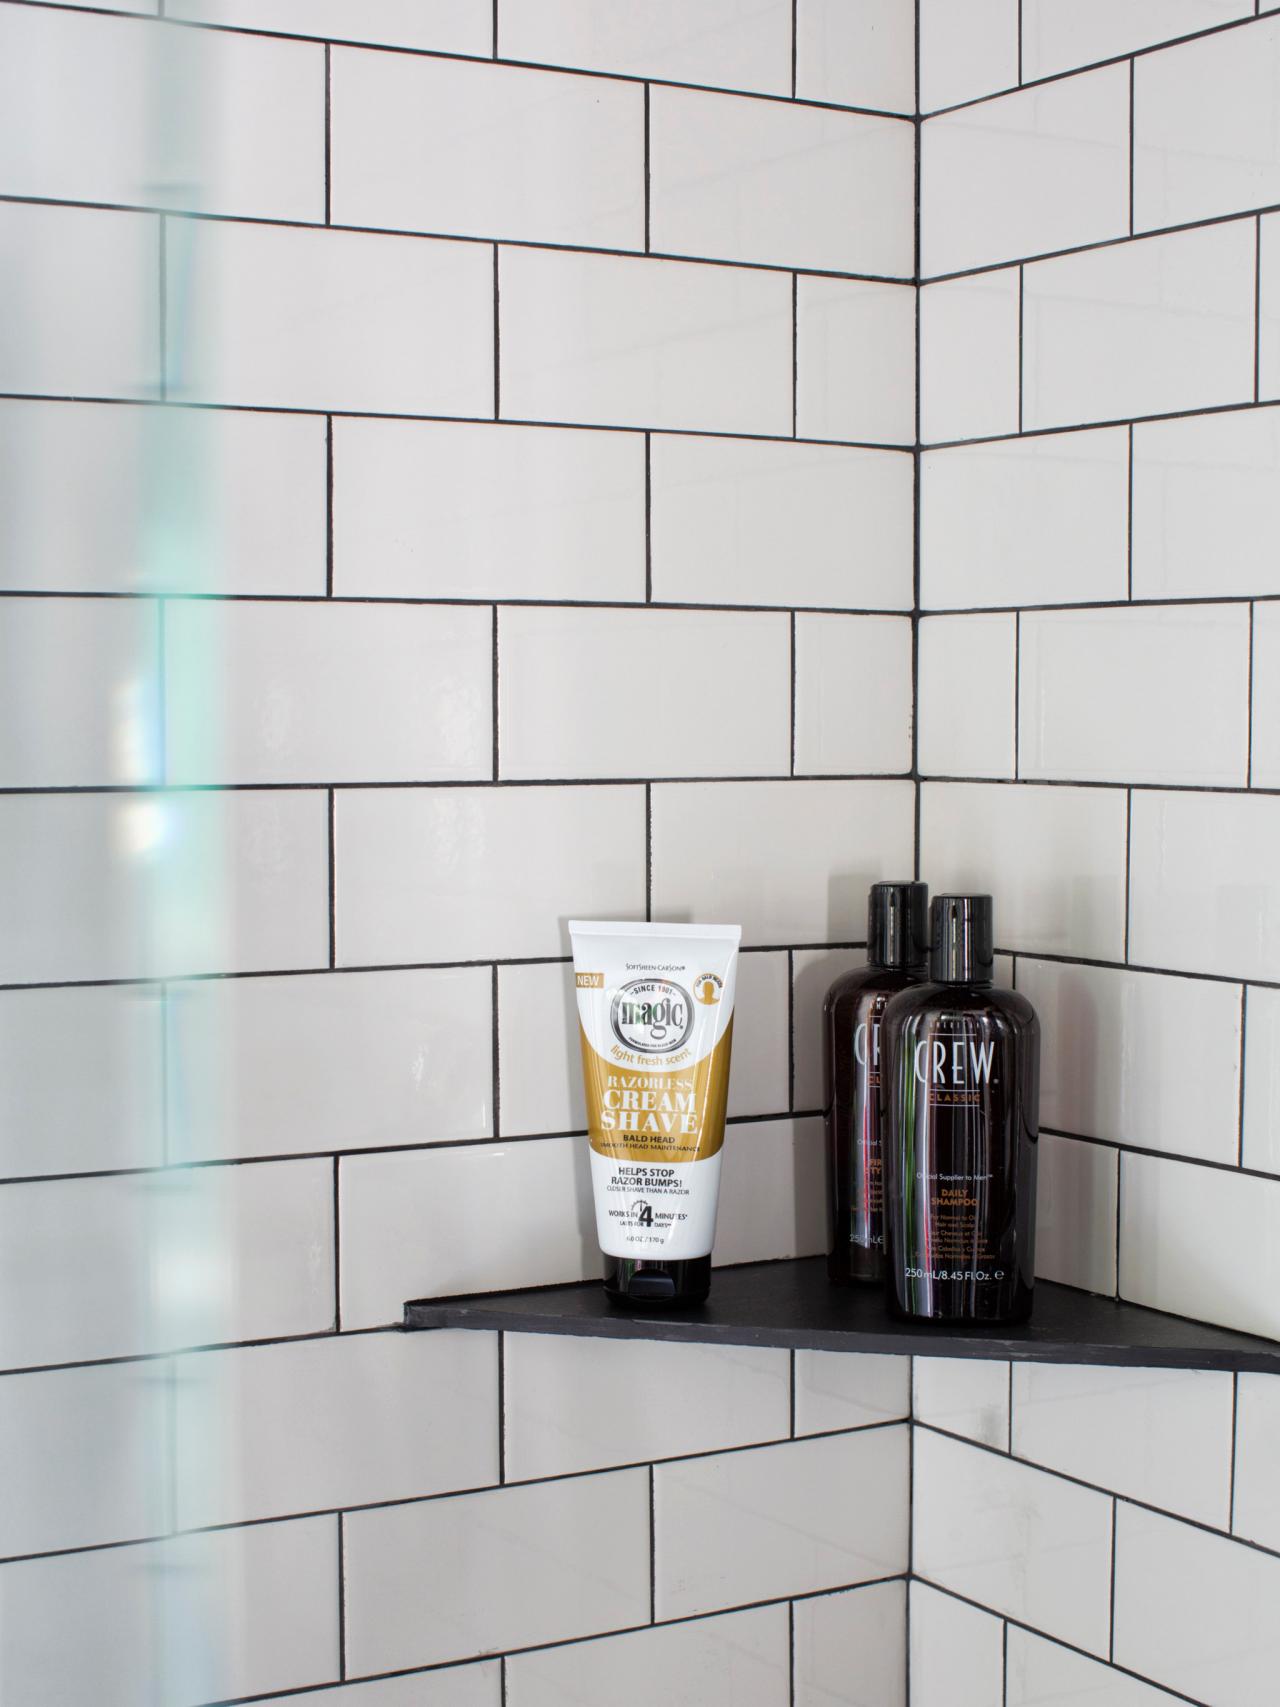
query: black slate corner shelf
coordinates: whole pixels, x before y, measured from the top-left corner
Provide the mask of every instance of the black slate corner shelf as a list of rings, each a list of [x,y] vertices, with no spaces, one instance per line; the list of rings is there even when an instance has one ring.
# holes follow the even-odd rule
[[[823,1257],[722,1267],[714,1272],[710,1300],[696,1308],[678,1311],[626,1309],[611,1305],[598,1281],[408,1302],[403,1309],[405,1329],[449,1328],[891,1354],[1280,1373],[1280,1343],[1044,1282],[1037,1282],[1033,1319],[1023,1326],[957,1327],[901,1324],[889,1318],[878,1290],[835,1288],[827,1282]]]

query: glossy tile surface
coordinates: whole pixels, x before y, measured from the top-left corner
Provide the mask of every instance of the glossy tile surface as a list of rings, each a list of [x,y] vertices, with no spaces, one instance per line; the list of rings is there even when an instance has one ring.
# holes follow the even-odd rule
[[[501,415],[507,419],[790,435],[792,406],[791,281],[782,273],[636,258],[503,247],[500,254]]]
[[[871,1426],[906,1417],[910,1411],[910,1367],[907,1358],[869,1354],[851,1355],[797,1349],[795,1357],[795,1423],[797,1435]]]
[[[659,1620],[782,1595],[839,1586],[898,1573],[906,1566],[907,1430],[901,1427],[785,1444],[659,1466],[654,1473],[656,1537],[656,1607]]]
[[[833,1702],[855,1707],[906,1707],[906,1583],[893,1582],[872,1585],[842,1593],[814,1596],[795,1602],[794,1700],[797,1707],[829,1707]]]
[[[925,608],[1016,605],[1121,599],[1127,596],[1127,433],[1122,429],[1100,429],[957,447],[926,453],[922,459],[921,594]]]
[[[1110,1148],[1044,1133],[1039,1140],[1036,1265],[1036,1276],[1104,1295],[1114,1295],[1116,1286],[1119,1156]]]
[[[1109,1635],[1112,1519],[1110,1498],[969,1445],[953,1441],[925,1429],[917,1432],[915,1447],[914,1561],[920,1575],[1019,1621],[1033,1625],[1085,1649],[1106,1655]]]
[[[927,443],[1013,433],[1019,429],[1019,270],[1004,269],[929,285],[920,292],[920,423],[922,439]]]
[[[1174,1707],[1175,1702],[1187,1698],[1173,1695],[1017,1627],[1010,1626],[1007,1656],[1007,1707],[1109,1707]]]
[[[1123,795],[1112,790],[1064,790],[1049,787],[938,783],[924,786],[922,827],[923,869],[928,870],[934,890],[994,892],[998,898],[995,925],[997,947],[1015,944],[1022,950],[1113,959],[1123,954],[1125,804]]]
[[[1250,14],[1254,9],[1247,0],[1074,0],[1064,7],[1061,0],[1023,0],[1022,58],[1024,78],[1041,77],[1222,24]]]
[[[399,1323],[406,1299],[588,1278],[600,1272],[586,1139],[554,1138],[531,1143],[491,1144],[344,1159],[340,1168],[342,1324],[347,1329]]]
[[[1115,66],[958,110],[927,122],[922,128],[922,203],[923,267],[926,274],[953,272],[1116,238],[1128,232],[1129,95],[1127,67]]]
[[[908,286],[806,276],[796,282],[796,432],[804,438],[900,445],[910,444],[914,435],[913,378],[915,371],[915,294]]]
[[[1280,1382],[1261,1375],[1243,1374],[1239,1377],[1234,1495],[1232,1527],[1234,1534],[1280,1551]]]
[[[644,906],[643,788],[638,786],[499,789],[349,790],[336,797],[338,964],[351,965],[568,954],[567,917],[642,917]]]
[[[793,956],[793,976],[794,1098],[797,1109],[820,1111],[824,1104],[822,1041],[822,1011],[826,995],[837,977],[866,963],[865,949],[819,949],[797,950]],[[857,938],[865,937],[867,921],[856,922],[851,916],[850,923]]]
[[[644,592],[644,445],[641,435],[496,425],[345,419],[334,422],[334,589],[340,595],[363,597],[641,599]]]
[[[1238,1139],[1241,992],[1235,986],[1199,979],[1180,979],[1107,968],[1061,965],[1020,956],[1016,984],[1036,1008],[1042,1027],[1041,1119],[1046,1128],[1224,1163],[1235,1162]],[[1187,1051],[1194,1038],[1196,1072],[1186,1074]]]
[[[1009,1450],[1010,1388],[1010,1367],[1007,1362],[929,1357],[913,1360],[912,1409],[913,1419],[1005,1452]]]
[[[683,776],[782,775],[790,766],[791,640],[788,620],[783,614],[512,608],[499,614],[499,774],[505,779]],[[697,715],[645,718],[643,734],[599,715],[615,682],[620,659],[658,702],[674,707],[699,700],[699,682],[713,688],[714,700]]]
[[[1242,1144],[1242,1160],[1245,1166],[1280,1175],[1280,992],[1250,986],[1247,997],[1246,1048]]]
[[[1016,708],[1015,680],[1017,663],[1016,618],[1012,613],[925,617],[918,628],[917,690],[920,768],[925,775],[1012,778],[1016,760],[1015,722]],[[962,719],[953,714],[958,695],[966,707]]]
[[[908,865],[910,789],[900,782],[783,782],[665,785],[653,789],[653,903],[655,916],[742,922],[747,942],[784,943],[861,939],[866,890],[868,882]],[[744,851],[730,862],[726,851],[736,847]],[[741,841],[749,829],[751,846]]]
[[[675,602],[906,609],[911,605],[912,467],[908,455],[840,446],[769,443],[713,437],[653,435],[651,443],[653,588],[655,598]],[[777,567],[784,557],[788,565],[787,586],[777,584]]]
[[[221,606],[195,601],[173,603],[165,609],[165,747],[171,783],[365,782],[489,779],[492,763],[492,613],[473,607],[305,604],[255,602]]]
[[[638,250],[644,247],[644,91],[634,84],[409,55],[337,49],[331,56],[331,204],[336,224]]]
[[[1247,772],[1249,619],[1244,606],[1204,604],[1158,610],[1120,610],[1025,613],[1020,627],[1020,772],[1030,778],[1240,786]],[[1078,687],[1087,674],[1092,691],[1081,695]]]
[[[902,773],[911,765],[910,712],[912,668],[910,622],[901,617],[815,615],[799,614],[795,620],[795,770],[805,774]]]
[[[1006,89],[1018,83],[1018,0],[920,0],[920,105],[925,112]]]
[[[1272,1614],[1280,1584],[1280,1561],[1165,1517],[1121,1503],[1118,1514],[1115,1619],[1115,1660],[1180,1691],[1190,1690],[1214,1707],[1250,1707],[1270,1690],[1280,1644],[1280,1631]]]
[[[770,1348],[689,1346],[656,1342],[591,1341],[566,1337],[509,1333],[504,1336],[505,1462],[507,1480],[517,1481],[740,1446],[788,1436],[790,1424],[790,1366],[787,1352]]]
[[[1002,1698],[1003,1683],[1002,1622],[997,1617],[958,1600],[919,1580],[910,1583],[910,1686],[913,1707],[991,1707]]]
[[[348,1664],[360,1672],[377,1672],[466,1658],[497,1649],[524,1647],[646,1623],[649,1615],[648,1528],[648,1477],[641,1469],[356,1512],[345,1519],[346,1631]],[[603,1532],[613,1543],[603,1555],[597,1543]]]
[[[660,252],[906,279],[913,268],[913,232],[909,217],[914,181],[914,133],[903,120],[660,86],[649,94],[650,246]]]
[[[816,1254],[826,1246],[826,1222],[823,1131],[820,1119],[812,1118],[751,1122],[730,1126],[726,1142],[714,1255],[716,1263],[742,1263]]]
[[[387,1679],[276,1697],[280,1707],[501,1707],[501,1681],[499,1661],[495,1659],[446,1668],[439,1671],[413,1673]]]
[[[160,994],[156,986],[143,985],[0,992],[0,1175],[7,1177],[156,1166],[163,1160],[163,1081]]]
[[[905,9],[892,0],[799,0],[796,19],[796,93],[802,98],[911,114],[915,109],[915,21],[912,9]]]
[[[1019,1363],[1012,1369],[1012,1449],[1016,1455],[1090,1483],[1221,1529],[1228,1526],[1232,1429],[1232,1376],[1226,1372],[1097,1368]]]
[[[1280,603],[1257,604],[1252,610],[1253,643],[1252,743],[1250,753],[1249,779],[1254,787],[1280,789]]]
[[[487,57],[492,50],[491,9],[480,0],[434,0],[428,9],[411,0],[364,0],[357,13],[341,0],[166,0],[165,15],[217,24],[368,41],[381,44]]]

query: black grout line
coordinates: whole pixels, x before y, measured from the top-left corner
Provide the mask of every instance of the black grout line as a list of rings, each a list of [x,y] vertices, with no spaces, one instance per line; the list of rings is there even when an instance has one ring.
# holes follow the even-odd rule
[[[1135,96],[1136,78],[1136,61],[1130,57],[1128,64],[1128,86],[1129,108],[1128,141],[1128,230],[1131,237],[1135,234],[1135,164],[1136,140]]]
[[[650,87],[647,81],[643,86],[643,228],[644,238],[643,249],[646,256],[651,250],[651,115]]]
[[[1007,1451],[1010,1456],[1014,1455],[1013,1441],[1014,1437],[1013,1361],[1009,1360],[1006,1364],[1007,1382],[1006,1405]]]
[[[644,519],[645,541],[645,591],[644,604],[653,605],[653,538],[652,515],[652,432],[647,429],[644,433]]]
[[[1017,0],[1016,31],[1017,66],[1017,80],[1020,88],[1024,82],[1024,7],[1023,0]]]
[[[789,1599],[787,1603],[788,1621],[788,1699],[789,1707],[796,1707],[796,1655],[795,1632],[795,1602]],[[795,1],[793,0],[793,17]]]
[[[499,1691],[500,1707],[508,1707],[507,1655],[499,1655]],[[495,0],[495,10],[497,1]]]
[[[1123,940],[1123,961],[1128,964],[1130,957],[1131,874],[1133,788],[1129,787],[1126,791],[1125,849],[1124,864],[1124,917]]]
[[[1113,1496],[1112,1503],[1110,1539],[1109,1629],[1108,1652],[1108,1663],[1115,1663],[1115,1624],[1118,1508],[1119,1500]]]
[[[493,248],[493,419],[497,421],[501,419],[500,360],[500,245],[494,241]]]
[[[327,227],[331,225],[332,196],[331,186],[332,138],[332,104],[331,45],[326,41],[323,52],[324,102],[323,149],[324,213],[323,223]]]
[[[645,917],[647,922],[652,922],[653,916],[653,827],[652,804],[652,783],[646,782],[644,786],[645,811],[646,859],[645,890]]]
[[[339,1681],[345,1681],[347,1677],[346,1609],[345,1596],[346,1579],[345,1568],[345,1543],[344,1514],[340,1511],[336,1514],[337,1528],[337,1618],[339,1665]]]
[[[1228,1516],[1228,1531],[1235,1539],[1235,1519],[1237,1476],[1239,1387],[1240,1371],[1232,1371],[1232,1395]]]
[[[795,1015],[795,950],[787,949],[787,975],[788,979],[787,998],[788,1078],[787,1106],[792,1115],[796,1112],[796,1054]]]
[[[1114,1296],[1118,1299],[1122,1298],[1121,1285],[1121,1232],[1123,1219],[1122,1210],[1122,1191],[1124,1175],[1123,1162],[1125,1151],[1117,1146],[1115,1158],[1116,1201],[1115,1218],[1115,1249],[1114,1254],[1115,1270]]]
[[[334,788],[327,789],[327,853],[328,875],[328,970],[335,970],[337,963],[336,922],[336,801]]]
[[[1001,1625],[1001,1707],[1008,1707],[1008,1652],[1009,1622],[1007,1618],[1003,1618]]]
[[[1021,678],[1020,655],[1022,610],[1014,611],[1015,621],[1014,681],[1013,691],[1014,701],[1013,709],[1014,735],[1014,780],[1020,780],[1020,744]]]
[[[790,94],[793,101],[797,94],[798,31],[798,0],[791,0],[790,19]]]
[[[791,1440],[796,1439],[796,1348],[791,1348],[789,1352],[789,1424],[788,1435]]]
[[[1062,1138],[1099,1149],[1114,1150],[1118,1156],[1133,1156],[1185,1165],[1199,1169],[1216,1171],[1273,1184],[1280,1183],[1280,1175],[1262,1170],[1210,1158],[1138,1145],[1115,1139],[1107,1138],[1045,1126],[1040,1129],[1044,1135]]]
[[[1253,375],[1253,399],[1256,404],[1260,399],[1261,287],[1261,215],[1255,220],[1255,266],[1254,289],[1254,352]]]
[[[656,1623],[656,1500],[654,1463],[648,1465],[649,1554],[649,1621],[651,1625]]]
[[[1244,1162],[1245,1094],[1247,1063],[1247,1008],[1249,987],[1247,982],[1241,985],[1240,1000],[1240,1039],[1238,1061],[1238,1116],[1236,1165],[1243,1170]]]
[[[1129,423],[1126,430],[1127,440],[1127,488],[1126,511],[1126,562],[1127,598],[1129,602],[1133,603],[1133,550],[1134,528],[1134,429],[1133,424]]]
[[[491,1114],[492,1136],[495,1140],[501,1136],[500,1025],[501,1015],[499,965],[495,962],[492,966],[490,995],[492,1036],[491,1043],[491,1091],[492,1107]]]
[[[499,607],[496,603],[492,606],[491,627],[491,673],[490,696],[491,722],[491,783],[497,785],[501,783],[500,772],[500,685],[499,662],[500,643],[499,620]]]
[[[496,1334],[497,1368],[497,1418],[498,1430],[497,1453],[498,1471],[497,1482],[500,1487],[507,1483],[506,1466],[506,1382],[505,1359],[505,1330],[498,1330]]]
[[[713,603],[669,600],[543,598],[446,595],[442,596],[322,594],[238,593],[190,593],[166,590],[116,592],[2,588],[0,592],[0,604],[9,599],[28,600],[98,601],[127,600],[143,602],[157,599],[214,606],[259,603],[305,607],[313,604],[400,606],[449,609],[498,608],[620,611],[654,609],[675,613],[708,612],[727,615],[762,614],[776,618],[793,608],[790,604]],[[816,615],[911,617],[910,606],[880,607],[801,604],[794,608]],[[1193,599],[1168,599],[1145,601],[1152,604],[1245,603],[1253,596],[1261,602],[1280,601],[1280,594],[1206,596]],[[1087,604],[1026,608],[1094,609]]]
[[[492,0],[491,47],[491,58],[495,60],[499,59],[499,0]]]
[[[340,1180],[340,1155],[334,1154],[333,1159],[332,1182],[333,1257],[334,1311],[334,1332],[342,1334],[341,1295],[341,1203]]]
[[[335,557],[334,510],[334,439],[333,416],[329,413],[325,417],[325,457],[326,463],[325,524],[326,579],[325,598],[332,601],[334,594],[334,565]]]
[[[791,278],[791,338],[792,360],[792,421],[791,436],[795,440],[798,436],[798,274],[793,272]]]
[[[789,696],[790,775],[793,779],[796,775],[797,702],[797,637],[796,612],[792,610],[789,617]]]
[[[1024,366],[1025,278],[1025,267],[1019,263],[1018,270],[1017,325],[1017,431],[1020,436],[1023,432],[1024,418],[1024,397],[1025,389]]]
[[[1253,777],[1253,735],[1255,715],[1254,692],[1255,642],[1255,602],[1250,600],[1249,606],[1247,676],[1246,689],[1246,787],[1252,789]]]

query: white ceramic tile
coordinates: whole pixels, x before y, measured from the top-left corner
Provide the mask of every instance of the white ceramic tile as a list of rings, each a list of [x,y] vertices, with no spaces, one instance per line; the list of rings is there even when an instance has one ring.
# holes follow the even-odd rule
[[[922,1576],[1023,1623],[1029,1623],[1086,1650],[1106,1655],[1110,1622],[1112,1499],[985,1450],[922,1429],[916,1434],[914,1469],[914,1569]]]
[[[1264,399],[1280,396],[1280,223],[1275,216],[1265,216],[1259,221],[1260,241],[1259,262],[1258,395]],[[1241,222],[1247,229],[1252,222]]]
[[[821,1109],[824,1103],[822,1020],[823,1003],[831,985],[848,971],[866,964],[864,949],[812,950],[797,951],[793,956],[794,976],[794,1105],[797,1109],[815,1111]],[[850,923],[856,937],[865,935],[865,920],[855,924],[851,910]],[[911,870],[909,859],[903,870]]]
[[[655,611],[518,607],[505,609],[499,614],[499,771],[504,779],[683,776],[786,775],[791,760],[791,644],[789,619],[781,613]],[[671,715],[645,716],[641,724],[605,714],[624,659],[627,675],[642,683],[651,706],[668,706]],[[700,680],[715,694],[710,715],[694,713]],[[692,715],[676,712],[683,703]]]
[[[907,454],[851,447],[759,442],[710,437],[654,435],[651,442],[653,595],[658,600],[701,603],[908,609],[912,602],[912,465]],[[785,586],[779,584],[778,565],[786,561]]]
[[[580,1339],[532,1334],[505,1334],[505,1475],[511,1482],[728,1448],[787,1437],[790,1425],[790,1363],[788,1353],[779,1349]]]
[[[1022,29],[1023,75],[1028,81],[1222,24],[1253,12],[1251,0],[1023,0]],[[1150,62],[1144,58],[1137,62],[1140,68]]]
[[[788,956],[783,953],[751,952],[739,958],[734,1014],[734,1035],[727,1109],[730,1117],[777,1113],[790,1107],[790,1013],[788,990],[790,975]]]
[[[1280,1382],[1267,1375],[1244,1373],[1239,1376],[1233,1518],[1232,1527],[1236,1534],[1280,1551]]]
[[[1006,96],[929,120],[922,128],[922,266],[926,274],[954,272],[1127,235],[1129,227],[1129,76],[1123,64]]]
[[[531,1142],[477,1145],[343,1159],[340,1172],[342,1322],[345,1329],[399,1323],[405,1299],[581,1280],[600,1272],[585,1138],[553,1138]]]
[[[498,970],[498,1009],[501,1088],[501,1125],[504,1136],[585,1131],[587,1123],[582,1078],[578,1009],[572,964],[559,963],[499,966]]]
[[[492,1027],[490,970],[485,967],[206,981],[170,985],[167,995],[169,1053],[167,1075],[169,1156],[177,1161],[358,1149],[490,1136],[492,1129]]]
[[[1041,1121],[1047,1127],[1133,1146],[1233,1164],[1238,1138],[1241,992],[1232,985],[1093,967],[1058,964],[1019,957],[1016,986],[1035,1006],[1042,1026]],[[1194,1038],[1196,1072],[1188,1076],[1184,1067]]]
[[[493,257],[481,244],[264,225],[166,221],[168,377],[171,395],[188,401],[487,417],[493,410]]]
[[[0,320],[9,330],[0,351],[0,390],[10,393],[66,394],[78,397],[145,397],[157,391],[159,376],[159,221],[151,215],[7,202],[0,206]]]
[[[880,444],[909,445],[914,439],[914,399],[916,292],[904,285],[805,276],[797,280],[797,337],[796,422],[800,437]]]
[[[1255,787],[1280,788],[1280,603],[1260,603],[1253,609],[1252,716],[1252,734],[1250,780]]]
[[[257,792],[220,796],[204,794],[76,794],[9,796],[0,801],[0,982],[66,981],[323,965],[327,958],[328,916],[324,794]]]
[[[1128,1153],[1121,1158],[1120,1296],[1149,1307],[1272,1338],[1280,1338],[1280,1182]],[[1206,1229],[1230,1228],[1230,1239],[1206,1238]]]
[[[7,1304],[0,1316],[0,1366],[13,1367],[129,1355],[174,1347],[323,1331],[333,1324],[332,1162],[320,1160],[12,1185],[0,1190],[0,1258]]]
[[[748,943],[787,944],[861,940],[865,930],[865,893],[870,882],[910,868],[912,852],[912,790],[906,782],[769,781],[758,783],[657,785],[652,791],[653,847],[653,912],[656,917],[741,923]]]
[[[898,0],[800,0],[796,17],[796,92],[801,98],[913,114],[915,110],[915,33],[913,9],[899,5]]]
[[[787,1608],[777,1605],[514,1656],[506,1662],[507,1700],[511,1707],[581,1707],[607,1700],[615,1707],[647,1707],[657,1698],[667,1707],[703,1707],[712,1702],[732,1702],[735,1707],[783,1707],[789,1700],[790,1647]]]
[[[1132,801],[1130,957],[1139,964],[1272,980],[1280,957],[1280,910],[1274,889],[1274,874],[1280,853],[1280,800],[1274,797],[1138,792]]]
[[[488,425],[351,419],[334,422],[334,591],[363,597],[643,599],[645,587],[645,486],[643,437],[637,434]]]
[[[1024,425],[1033,428],[1184,410],[1243,401],[1253,393],[1255,246],[1253,226],[1246,220],[1190,230],[1035,263],[1024,269]]]
[[[1280,523],[1280,410],[1261,408],[1136,425],[1133,436],[1133,591],[1136,598],[1226,595],[1273,592],[1276,578],[1265,541]]]
[[[922,461],[921,594],[924,607],[956,607],[1122,599],[1127,596],[1128,435],[1123,428],[1109,428],[966,446],[925,453]]]
[[[387,964],[568,954],[568,917],[637,918],[643,914],[645,883],[644,792],[639,786],[345,791],[336,797],[338,964]]]
[[[1228,1527],[1232,1427],[1232,1378],[1230,1373],[1194,1370],[1133,1369],[1021,1363],[1013,1365],[1013,1450],[1016,1455],[1115,1492],[1219,1528]]]
[[[335,224],[639,250],[645,246],[644,94],[638,84],[420,56],[337,49],[331,60],[332,143],[331,204]]]
[[[1007,1707],[1174,1707],[1186,1697],[1174,1697],[1133,1677],[1013,1625],[1008,1630],[1007,1667]]]
[[[936,892],[977,890],[996,894],[995,938],[999,947],[1119,960],[1124,948],[1125,798],[1123,791],[986,784],[931,784],[923,790],[922,863]]]
[[[911,766],[912,626],[906,617],[799,615],[795,618],[795,771],[809,774],[898,773]]]
[[[794,1603],[794,1633],[795,1707],[906,1707],[906,1582],[890,1582],[830,1595],[810,1597]]]
[[[854,1354],[799,1350],[795,1354],[795,1424],[797,1436],[869,1426],[906,1417],[910,1412],[910,1360],[904,1357],[873,1354]]]
[[[0,1556],[10,1556],[133,1539],[165,1532],[172,1522],[166,1475],[170,1370],[165,1360],[149,1361],[12,1376],[0,1381]]]
[[[0,603],[0,787],[145,786],[160,781],[159,704],[159,612],[151,602],[128,600],[22,598]]]
[[[1250,1168],[1280,1174],[1280,991],[1251,987],[1247,996],[1246,1045],[1243,1122],[1243,1163]]]
[[[781,272],[504,246],[500,252],[501,414],[506,419],[790,435],[792,425],[791,279]]]
[[[904,1571],[907,1554],[908,1429],[904,1426],[814,1439],[662,1465],[654,1470],[657,1617],[660,1621],[758,1600],[841,1586]]]
[[[1218,1707],[1253,1707],[1271,1692],[1280,1651],[1280,1627],[1273,1613],[1280,1590],[1280,1561],[1163,1516],[1120,1503],[1118,1517],[1115,1616],[1115,1662]]]
[[[357,9],[344,0],[166,0],[165,15],[217,24],[429,50],[488,57],[492,48],[492,9],[487,0],[432,0],[425,6],[418,0],[363,0]]]
[[[928,1357],[913,1358],[912,1413],[914,1419],[1005,1452],[1009,1449],[1010,1364],[996,1360]]]
[[[171,29],[153,22],[21,7],[0,16],[0,101],[9,121],[0,144],[0,178],[7,194],[53,199],[190,209],[226,215],[323,221],[325,198],[324,53],[320,46],[231,33]],[[56,86],[60,97],[56,106],[45,97]]]
[[[1007,269],[930,285],[920,292],[920,435],[927,442],[1018,432],[1019,428],[1020,339],[1019,330],[1019,270]]]
[[[816,1254],[826,1249],[826,1221],[823,1131],[820,1119],[811,1118],[752,1122],[730,1126],[726,1137],[714,1255],[717,1264],[762,1261]]]
[[[650,246],[657,252],[905,278],[913,271],[914,129],[908,122],[827,108],[656,86],[649,98]]]
[[[1018,0],[921,0],[919,11],[919,82],[921,110],[927,112],[1009,88],[1018,84]]]
[[[1045,1133],[1039,1141],[1036,1272],[1039,1277],[1104,1295],[1115,1294],[1119,1159],[1116,1150]]]
[[[1032,778],[1240,786],[1247,771],[1249,609],[1238,604],[1025,613],[1020,626],[1020,775]],[[1080,684],[1087,679],[1091,688],[1081,695]]]
[[[791,24],[788,0],[704,0],[694,15],[683,0],[634,0],[624,8],[599,4],[597,0],[522,0],[518,6],[504,8],[499,27],[499,50],[503,58],[586,68],[629,75],[782,94],[790,94]]]
[[[999,1618],[957,1600],[918,1580],[910,1581],[910,1682],[912,1707],[994,1707],[1002,1701],[1003,1659],[1003,1625]]]
[[[374,1334],[341,1335],[303,1342],[188,1355],[175,1362],[175,1490],[177,1527],[185,1529],[425,1496],[494,1483],[498,1478],[497,1356],[495,1339],[487,1335],[447,1332],[420,1335]]]
[[[0,992],[0,1177],[155,1166],[163,1160],[163,1082],[160,995],[157,987],[144,985]]]
[[[919,712],[919,764],[925,775],[1012,778],[1015,770],[1015,737],[1016,619],[1012,613],[925,617],[918,629],[917,691]]]
[[[459,780],[489,778],[492,767],[492,617],[482,607],[268,602],[169,601],[164,614],[167,779],[174,784]]]
[[[648,1476],[643,1468],[353,1513],[345,1521],[346,1651],[350,1670],[374,1672],[429,1664],[593,1634],[649,1621]]]
[[[149,1698],[176,1707],[327,1682],[338,1674],[337,1519],[327,1517],[186,1536],[139,1546],[90,1552],[7,1565],[0,1576],[5,1606],[6,1688],[27,1707],[57,1707],[70,1702],[93,1702],[95,1707],[133,1707]]]
[[[499,1661],[495,1659],[461,1666],[451,1666],[435,1672],[418,1672],[380,1680],[275,1697],[275,1707],[501,1707],[501,1674]]]
[[[1247,29],[1231,30],[1141,57],[1134,62],[1134,218],[1136,230],[1164,227],[1275,203],[1280,197],[1280,145],[1272,118],[1280,96],[1280,20],[1271,19]]]

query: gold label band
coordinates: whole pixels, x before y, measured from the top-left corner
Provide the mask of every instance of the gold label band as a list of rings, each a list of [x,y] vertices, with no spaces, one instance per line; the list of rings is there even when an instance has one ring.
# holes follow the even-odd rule
[[[711,1157],[722,1148],[725,1121],[733,1023],[731,1018],[722,1037],[704,1059],[671,1072],[605,1060],[594,1048],[580,1027],[590,1142],[594,1151],[607,1158],[632,1161],[686,1163]]]

